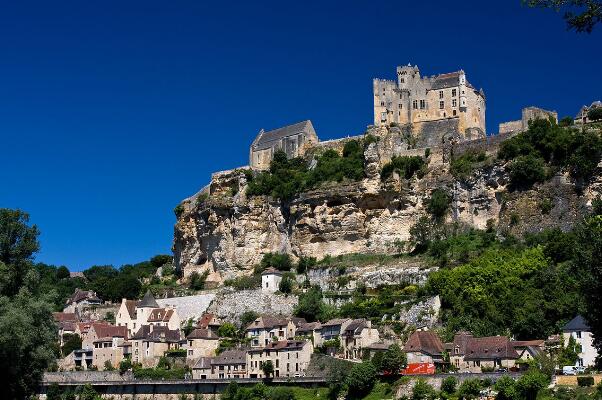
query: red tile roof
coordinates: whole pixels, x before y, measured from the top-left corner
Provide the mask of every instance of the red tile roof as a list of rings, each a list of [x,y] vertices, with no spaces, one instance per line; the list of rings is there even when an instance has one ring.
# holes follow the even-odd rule
[[[53,317],[56,323],[57,322],[77,322],[78,320],[75,313],[54,312],[53,313]]]
[[[171,318],[173,314],[173,309],[158,308],[157,309],[153,309],[149,315],[147,322],[168,322]]]
[[[97,338],[116,337],[122,337],[127,339],[127,326],[117,326],[109,324],[97,323],[93,323],[90,329],[95,331]]]
[[[467,360],[494,359],[517,359],[519,356],[511,342],[506,336],[492,336],[490,337],[471,338],[468,342],[464,359]]]

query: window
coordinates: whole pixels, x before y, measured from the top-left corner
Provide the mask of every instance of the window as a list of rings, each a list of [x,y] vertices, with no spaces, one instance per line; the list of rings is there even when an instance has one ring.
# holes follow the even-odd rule
[[[418,109],[418,102],[417,100],[413,100],[413,109]]]
[[[420,100],[420,109],[426,109],[426,100],[422,99],[424,100]]]
[[[456,97],[457,91],[456,89],[452,89],[452,97]]]
[[[456,107],[457,105],[457,101],[456,99],[452,99],[452,107]]]
[[[454,108],[453,112],[453,116],[456,116],[457,114],[456,110]]]
[[[441,89],[439,92],[439,98],[442,99],[443,99],[443,92]]]
[[[403,83],[405,83],[405,78],[401,78],[400,82]]]
[[[384,106],[385,104],[382,100],[381,102],[381,106]]]
[[[402,109],[403,104],[401,103],[399,103],[398,106],[399,109]]]
[[[439,107],[440,109],[444,109],[444,101],[440,101],[439,103]]]
[[[576,337],[577,339],[581,339],[582,335],[581,331],[577,331],[576,333]]]
[[[400,92],[399,97],[401,99],[402,99],[402,95]]]

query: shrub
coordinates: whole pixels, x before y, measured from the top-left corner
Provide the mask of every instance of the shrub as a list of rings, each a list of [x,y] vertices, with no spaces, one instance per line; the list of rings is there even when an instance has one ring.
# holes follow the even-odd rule
[[[408,179],[412,178],[415,173],[421,171],[426,165],[426,164],[422,157],[416,156],[399,156],[397,157],[393,157],[390,162],[386,163],[381,170],[381,179],[385,180],[391,176],[395,172],[399,173],[402,178]]]
[[[219,327],[217,332],[219,337],[235,338],[237,335],[237,328],[231,323],[225,322]]]
[[[241,328],[245,328],[259,316],[259,314],[253,311],[245,311],[241,316],[240,320],[241,322]]]
[[[592,376],[578,376],[577,379],[578,386],[585,387],[593,386],[594,384],[594,377]]]
[[[200,290],[204,289],[206,280],[209,274],[209,270],[205,270],[202,275],[195,271],[190,275],[190,279],[189,288],[192,290]]]
[[[542,214],[547,215],[551,211],[553,207],[553,203],[552,202],[549,198],[544,198],[539,204],[539,209],[541,210]]]
[[[562,127],[567,127],[573,125],[574,121],[572,117],[567,116],[565,117],[564,117],[560,120],[559,121],[558,125]]]
[[[517,392],[523,399],[528,400],[535,400],[540,390],[548,386],[549,382],[549,377],[538,371],[530,370],[529,372],[521,376],[516,383]]]
[[[457,380],[456,378],[452,376],[447,376],[449,377],[444,378],[441,385],[441,391],[446,394],[451,395],[455,393],[457,385]]]
[[[457,178],[464,178],[470,175],[476,167],[478,163],[484,162],[487,158],[486,153],[483,151],[469,150],[460,156],[452,159],[450,166],[450,171],[453,176]]]
[[[442,220],[448,210],[451,203],[451,197],[445,190],[441,189],[435,189],[432,193],[430,198],[427,203],[427,211],[438,221]]]
[[[347,385],[349,396],[353,398],[361,398],[368,393],[369,393],[373,386],[377,375],[376,369],[372,363],[368,361],[363,362],[355,365],[348,374],[345,381]]]
[[[414,400],[430,400],[436,398],[436,392],[434,388],[423,379],[418,379],[412,390],[412,394],[411,399]]]
[[[273,364],[271,360],[267,360],[261,364],[261,368],[265,376],[268,377],[274,373],[274,368]]]
[[[587,115],[588,119],[592,120],[593,121],[597,121],[602,120],[602,107],[597,107],[589,110]]]
[[[132,364],[130,358],[126,358],[120,362],[119,366],[119,370],[121,374],[125,373],[127,371],[132,368]]]
[[[106,360],[104,364],[104,370],[109,371],[114,371],[115,369],[115,368],[109,360]]]
[[[289,255],[284,253],[265,253],[260,263],[260,270],[259,272],[263,271],[271,267],[276,269],[280,271],[290,271],[292,267],[292,261]]]
[[[232,279],[228,279],[224,281],[224,285],[232,287],[237,290],[243,290],[261,288],[261,275],[256,274],[249,276],[242,276]]]
[[[65,333],[63,336],[63,345],[61,349],[63,356],[67,356],[74,350],[81,349],[82,344],[82,340],[80,336],[74,333],[73,334],[69,333]]]
[[[292,292],[293,285],[293,281],[290,277],[286,276],[284,277],[283,277],[279,284],[278,290],[284,294],[288,294]]]
[[[184,206],[182,204],[178,204],[174,209],[174,213],[178,219],[181,216],[184,211]]]
[[[517,398],[516,389],[516,382],[510,377],[506,375],[499,378],[493,387],[498,393],[495,400],[513,400]]]
[[[514,159],[507,167],[509,171],[511,184],[515,188],[527,188],[535,183],[544,181],[546,176],[545,167],[545,162],[543,158],[532,155],[528,155],[526,156],[520,156]]]
[[[296,268],[296,270],[298,274],[302,274],[317,264],[317,261],[315,257],[301,257],[298,262]]]
[[[480,393],[481,385],[478,379],[467,379],[461,384],[458,390],[458,395],[459,399],[469,400],[478,398]]]

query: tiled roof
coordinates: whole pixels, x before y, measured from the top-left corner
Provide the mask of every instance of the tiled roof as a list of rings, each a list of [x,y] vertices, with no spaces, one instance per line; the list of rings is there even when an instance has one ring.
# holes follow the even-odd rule
[[[75,330],[76,323],[68,321],[61,321],[63,322],[59,322],[59,328],[65,332],[74,332]]]
[[[125,305],[129,315],[131,319],[136,319],[136,308],[139,302],[136,300],[127,300],[126,298],[125,303]]]
[[[492,336],[490,337],[486,337],[472,338],[469,340],[464,358],[467,360],[492,359],[517,359],[519,356],[511,342],[506,336]]]
[[[322,324],[322,327],[335,326],[339,326],[349,320],[350,319],[344,318],[340,318],[342,319],[332,319]]]
[[[207,369],[211,368],[212,360],[213,362],[214,357],[201,357],[193,367],[193,369]]]
[[[346,326],[344,335],[354,335],[361,334],[362,330],[368,326],[367,320],[362,318],[360,319],[356,319],[352,321]]]
[[[213,340],[217,340],[219,339],[218,335],[213,332],[212,330],[205,328],[196,328],[185,338],[188,339],[200,339]]]
[[[247,326],[246,330],[261,329],[270,329],[281,326],[284,327],[288,325],[289,320],[285,318],[281,317],[265,316],[261,316]]]
[[[261,150],[269,148],[273,145],[273,142],[289,136],[295,135],[306,132],[310,131],[311,127],[311,121],[306,120],[300,122],[279,128],[269,131],[265,131],[260,134],[258,140],[254,143],[253,148],[255,150]]]
[[[580,315],[578,315],[574,318],[564,326],[562,330],[565,331],[590,331],[590,328],[583,317]]]
[[[303,324],[307,323],[306,319],[301,317],[292,317],[291,320],[296,327],[302,324]]]
[[[150,290],[148,291],[147,291],[142,300],[139,302],[138,307],[143,308],[147,308],[145,307],[152,308],[159,308],[159,306],[156,301]]]
[[[201,328],[205,329],[209,327],[210,326],[217,326],[221,325],[216,319],[215,315],[212,313],[204,313],[198,321],[197,324],[197,328]]]
[[[461,355],[465,354],[467,345],[469,341],[473,337],[472,333],[465,331],[460,331],[455,334],[454,338],[453,343],[450,350],[456,355]],[[458,352],[455,351],[456,347],[458,350]]]
[[[442,89],[457,86],[459,85],[460,70],[455,72],[437,75],[434,79],[431,88],[434,90]]]
[[[296,332],[299,333],[311,332],[315,330],[319,330],[322,326],[319,322],[313,322],[309,323],[300,323],[297,327]]]
[[[76,287],[75,291],[72,296],[68,299],[67,298],[66,304],[77,303],[86,300],[97,302],[101,301],[96,295],[93,291],[82,290]]]
[[[211,362],[212,365],[221,365],[246,364],[246,352],[243,350],[226,350],[214,358]]]
[[[388,350],[388,348],[392,345],[382,342],[376,342],[364,347],[364,349],[371,350],[379,350],[383,351]]]
[[[517,347],[527,347],[532,346],[539,347],[543,347],[545,342],[543,339],[536,339],[538,340],[518,341],[512,341],[512,345],[516,348]]]
[[[127,326],[118,326],[107,324],[97,323],[93,323],[91,327],[99,338],[104,337],[120,337],[127,338]]]
[[[441,355],[444,349],[443,344],[437,334],[432,331],[416,331],[410,336],[403,349],[406,352],[419,352],[433,356]]]
[[[171,318],[173,314],[173,310],[170,309],[158,308],[157,309],[153,309],[149,315],[147,322],[168,322]]]
[[[143,325],[131,338],[131,340],[142,340],[156,342],[178,342],[181,340],[180,333],[179,329],[173,330],[167,329],[169,328],[165,326],[155,326]]]
[[[77,322],[77,318],[75,313],[54,312],[53,313],[53,317],[56,323],[57,322]]]

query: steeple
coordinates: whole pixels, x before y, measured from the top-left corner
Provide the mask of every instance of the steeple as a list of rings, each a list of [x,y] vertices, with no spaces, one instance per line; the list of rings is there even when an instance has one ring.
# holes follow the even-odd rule
[[[148,290],[138,305],[138,308],[146,308],[144,307],[153,308],[159,308],[159,306],[151,292]]]

